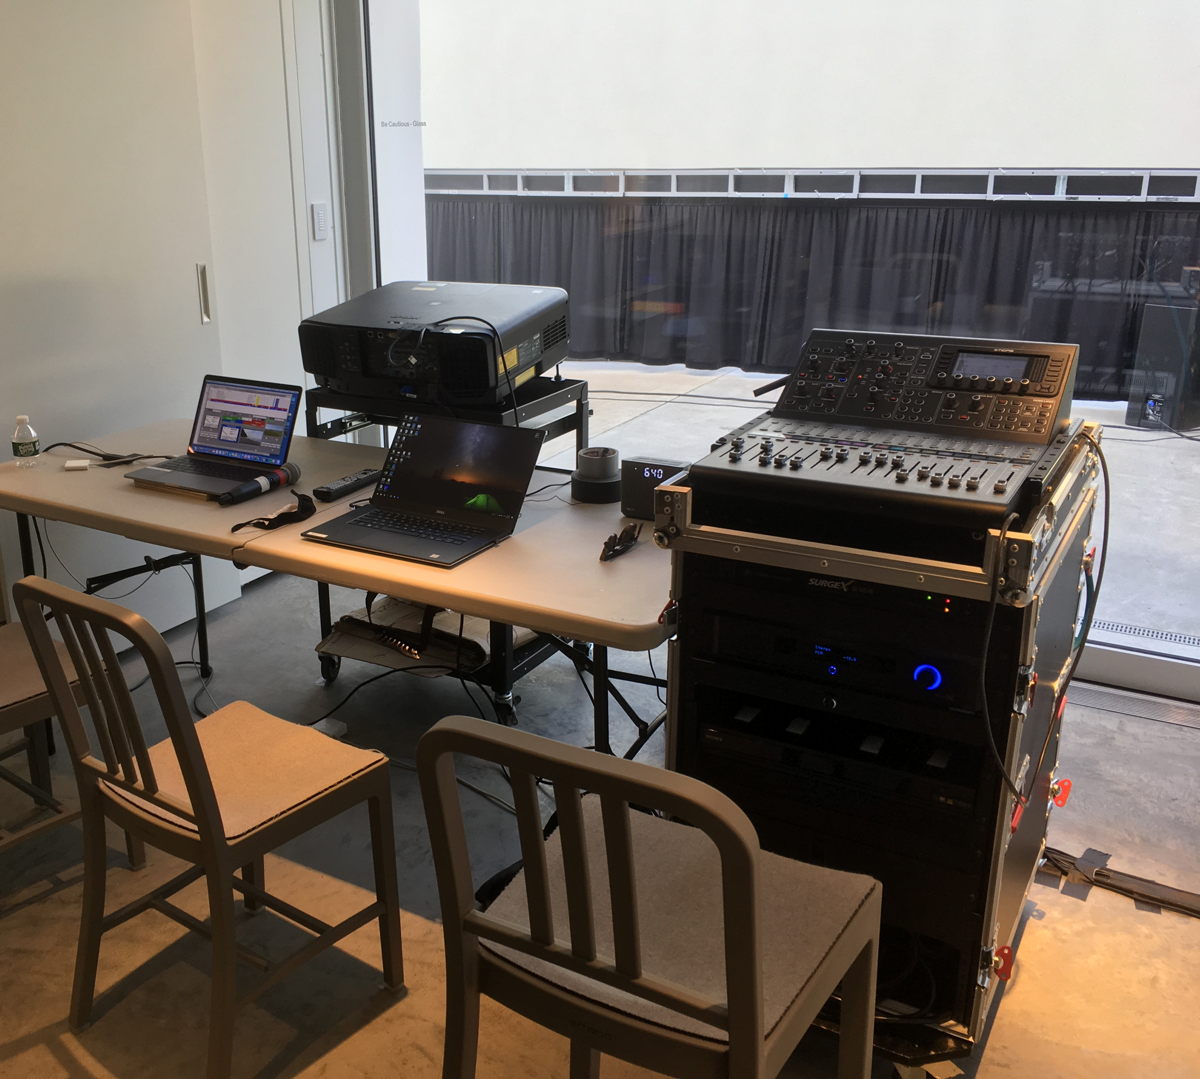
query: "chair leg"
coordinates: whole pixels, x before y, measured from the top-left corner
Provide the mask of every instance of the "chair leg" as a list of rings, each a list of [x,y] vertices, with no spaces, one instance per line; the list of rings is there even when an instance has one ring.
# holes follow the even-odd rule
[[[126,850],[131,869],[136,870],[144,868],[146,863],[145,843],[140,837],[127,831],[125,835]]]
[[[378,919],[379,923],[384,981],[388,989],[402,988],[404,980],[400,915],[391,798],[386,789],[383,794],[368,799],[376,895],[381,907]]]
[[[236,999],[236,969],[237,961],[235,935],[234,894],[228,871],[210,869],[207,876],[212,934],[212,976],[207,1079],[228,1079],[231,1070]]]
[[[448,936],[446,954],[446,1019],[442,1079],[474,1079],[476,1072],[480,1003],[478,983],[478,957],[473,952],[464,957],[461,950],[462,941],[460,936],[457,947],[452,946]]]
[[[573,1038],[570,1043],[570,1066],[569,1075],[570,1079],[599,1079],[599,1067],[600,1053],[589,1045]]]
[[[81,917],[70,1012],[70,1024],[73,1030],[82,1030],[90,1023],[104,914],[107,867],[107,844],[104,816],[95,793],[82,793],[83,869],[83,887]]]
[[[243,881],[260,889],[264,889],[265,873],[264,860],[261,856],[241,868],[241,876]],[[244,909],[248,912],[255,912],[262,908],[262,902],[246,893],[243,897]]]
[[[50,766],[50,739],[51,733],[49,720],[43,720],[23,728],[26,741],[26,753],[30,782],[48,795],[52,796],[52,780]]]
[[[873,938],[868,941],[843,978],[839,1030],[838,1063],[838,1079],[869,1079],[872,1062],[875,997],[877,940]]]

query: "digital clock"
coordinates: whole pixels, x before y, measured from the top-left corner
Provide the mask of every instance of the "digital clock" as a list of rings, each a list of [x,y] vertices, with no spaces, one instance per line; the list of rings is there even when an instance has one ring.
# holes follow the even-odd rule
[[[654,519],[654,490],[663,483],[674,479],[690,467],[689,462],[647,457],[625,458],[621,465],[621,510],[626,517],[649,521]]]

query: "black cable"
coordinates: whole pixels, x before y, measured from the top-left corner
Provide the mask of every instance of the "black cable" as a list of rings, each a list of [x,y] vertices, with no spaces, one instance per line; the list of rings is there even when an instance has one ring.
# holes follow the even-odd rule
[[[42,565],[42,572],[41,576],[48,579],[48,566],[45,548],[37,517],[30,518],[41,557]]]
[[[532,491],[527,492],[526,497],[527,499],[532,496],[553,488],[556,489],[565,486],[572,481],[569,479],[557,483],[547,484]]]
[[[507,363],[501,335],[497,328],[488,320],[476,315],[460,315],[447,317],[436,321],[432,325],[442,325],[449,322],[466,320],[479,322],[488,327],[494,336],[498,355],[499,366],[504,375],[514,410],[513,419],[513,426],[519,425],[515,412],[517,403],[516,398],[516,389]]]
[[[704,403],[704,407],[716,407],[708,402],[720,402],[725,408],[730,405],[751,408],[761,412],[766,410],[772,402],[752,401],[742,398],[684,393],[674,394],[635,390],[623,391],[605,388],[592,391],[589,395],[589,400],[603,400],[607,394],[618,394],[624,396],[631,396],[638,400],[668,404],[684,402],[693,402]]]
[[[444,664],[423,664],[400,668],[390,668],[379,674],[365,680],[354,687],[336,704],[321,716],[307,723],[306,726],[313,726],[331,716],[348,702],[359,690],[372,683],[389,676],[407,671],[433,669],[449,672],[450,668]]]
[[[1107,464],[1099,443],[1084,429],[1081,434],[1089,442],[1101,468],[1104,491],[1100,552],[1092,567],[1092,584],[1076,639],[1076,644],[1070,666],[1062,682],[1062,691],[1066,692],[1074,676],[1081,659],[1094,618],[1106,565],[1109,542],[1110,521],[1111,485]],[[1061,722],[1063,713],[1056,708],[1050,719],[1045,737],[1035,766],[1029,774],[1028,788],[1022,804],[1026,804],[1031,796],[1051,741],[1054,734]]]
[[[653,655],[652,651],[648,649],[647,654],[652,677],[657,681],[658,677],[655,669]],[[656,694],[661,704],[666,705],[666,701],[662,694],[662,688],[656,684],[655,688]]]
[[[456,775],[456,783],[482,797],[515,816],[517,812],[515,806],[496,795]],[[389,756],[388,760],[390,765],[409,771],[415,772],[418,770],[415,763],[401,758],[396,758]]]
[[[1200,442],[1200,437],[1186,434],[1177,430],[1166,423],[1160,420],[1159,423],[1174,435],[1184,440]]]
[[[1102,513],[1101,538],[1100,554],[1093,568],[1094,582],[1089,610],[1085,610],[1084,623],[1079,632],[1080,646],[1076,651],[1067,675],[1063,684],[1065,689],[1074,677],[1082,655],[1098,604],[1105,572],[1109,547],[1111,516],[1110,510],[1112,489],[1110,475],[1105,457],[1098,441],[1085,430],[1081,434],[1089,442],[1101,468],[1104,498]]]
[[[1009,528],[1019,516],[1014,511],[1006,517],[999,534],[991,581],[989,605],[985,623],[981,655],[979,682],[983,723],[988,745],[1003,781],[1020,806],[1024,806],[1027,801],[1008,772],[1003,758],[998,750],[992,725],[988,702],[987,673],[988,654],[996,612],[999,601],[999,584],[1004,565],[1005,547]]]
[[[45,447],[43,452],[62,447],[70,448],[97,458],[108,465],[114,465],[148,459],[168,459],[171,455],[127,453],[123,454],[104,451],[90,443],[68,442],[57,442]]]
[[[86,591],[86,584],[78,579],[65,563],[54,547],[49,535],[48,520],[45,532],[45,544],[49,549],[62,569],[74,582],[81,591]],[[34,524],[35,532],[38,536],[38,541],[42,556],[43,564],[43,576],[47,577],[45,549],[42,545],[42,538],[35,519]]]

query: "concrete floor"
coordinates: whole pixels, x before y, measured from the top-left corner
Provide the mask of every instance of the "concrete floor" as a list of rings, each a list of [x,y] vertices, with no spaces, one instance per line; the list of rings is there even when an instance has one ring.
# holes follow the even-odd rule
[[[935,1076],[1131,1079],[1200,1077],[1200,1042],[1194,1032],[1200,1010],[1200,922],[1101,891],[1039,877],[1029,893],[1014,976],[1001,995],[982,1046],[969,1058],[930,1069]],[[1200,891],[1200,708],[1105,689],[1079,686],[1064,718],[1059,771],[1076,782],[1071,802],[1051,817],[1050,844],[1078,855],[1090,847],[1110,854],[1110,866],[1192,891]],[[379,670],[348,660],[334,685],[322,684],[315,659],[315,589],[310,584],[273,575],[248,585],[242,600],[214,612],[209,625],[216,676],[204,691],[189,674],[185,682],[205,709],[243,698],[300,722],[313,722]],[[382,748],[397,761],[393,779],[402,906],[416,916],[436,918],[437,899],[415,779],[408,768],[418,736],[442,714],[492,714],[482,694],[449,679],[430,680],[396,674],[364,686],[337,711],[354,743]],[[695,399],[669,404],[643,399],[645,389],[746,399],[756,380],[739,374],[649,370],[636,382],[641,396],[614,393],[631,385],[623,365],[577,364],[572,368],[588,379],[595,410],[591,443],[616,446],[624,456],[661,451],[682,459],[701,456],[713,438],[755,414],[744,403]],[[581,745],[590,743],[590,704],[572,664],[556,657],[521,682],[518,715],[522,728]],[[69,827],[0,858],[0,934],[18,935],[32,908],[26,897],[69,875],[78,862],[77,833]],[[341,818],[279,852],[290,863],[367,888],[371,884],[363,837],[352,823]],[[818,1038],[806,1043],[785,1074],[807,1077],[834,1075],[830,1043]],[[368,1075],[334,1051],[312,1073],[286,1063],[270,1074]],[[12,1069],[37,1033],[8,1040],[0,1029],[0,1075],[35,1074]],[[664,648],[652,654],[613,655],[614,664],[645,673],[666,671]],[[506,865],[516,856],[510,842],[498,840],[474,852],[481,869]],[[499,836],[504,811],[481,798],[468,798],[467,808]],[[39,1003],[45,1014],[28,1021],[34,1031],[52,1029],[66,1011],[65,998]],[[17,1000],[28,972],[18,964],[6,972],[0,1000]],[[628,695],[644,715],[661,709],[652,688],[632,687]],[[187,659],[195,643],[189,626],[167,635],[177,658]],[[126,1074],[57,1064],[36,1074],[49,1076]],[[501,775],[481,770],[476,781],[499,796],[508,793]],[[546,451],[551,463],[569,464],[574,455],[565,440]],[[60,965],[70,963],[71,941],[45,941]],[[1115,567],[1106,586],[1111,603],[1118,602],[1125,586]],[[344,611],[361,603],[357,595],[335,591],[335,608]],[[645,749],[640,759],[661,761],[661,733]],[[1147,621],[1174,617],[1168,604],[1145,611]],[[614,744],[623,745],[633,733],[614,719]],[[878,1059],[872,1079],[892,1075],[890,1064]],[[438,1074],[435,1061],[408,1074]]]

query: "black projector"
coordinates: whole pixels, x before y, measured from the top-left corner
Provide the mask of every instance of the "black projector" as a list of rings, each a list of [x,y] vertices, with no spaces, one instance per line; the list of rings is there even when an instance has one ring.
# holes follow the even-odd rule
[[[558,287],[458,282],[392,282],[304,320],[298,328],[303,366],[323,389],[358,397],[406,399],[450,405],[494,405],[506,400],[520,385],[566,357],[569,336],[566,292]]]

